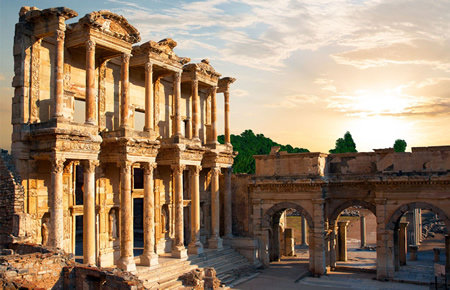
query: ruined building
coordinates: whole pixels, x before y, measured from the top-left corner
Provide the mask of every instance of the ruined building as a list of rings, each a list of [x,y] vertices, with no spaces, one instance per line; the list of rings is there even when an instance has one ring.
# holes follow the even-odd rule
[[[108,11],[92,12],[68,24],[78,14],[69,8],[53,8],[42,10],[32,7],[22,7],[16,29],[14,43],[14,94],[12,108],[12,152],[17,173],[22,177],[24,211],[28,219],[25,236],[27,241],[57,247],[69,253],[76,253],[82,249],[84,264],[106,266],[116,265],[125,270],[135,271],[134,246],[144,248],[139,261],[144,265],[156,265],[158,254],[169,253],[171,257],[184,258],[188,254],[200,254],[204,247],[218,249],[222,248],[224,239],[231,236],[231,168],[235,154],[230,143],[229,112],[229,87],[236,79],[221,76],[206,59],[198,63],[190,63],[190,59],[177,56],[173,50],[177,44],[173,39],[141,42],[140,32],[123,17]],[[217,97],[224,95],[225,144],[217,144]],[[140,233],[142,245],[137,246],[134,240]]]

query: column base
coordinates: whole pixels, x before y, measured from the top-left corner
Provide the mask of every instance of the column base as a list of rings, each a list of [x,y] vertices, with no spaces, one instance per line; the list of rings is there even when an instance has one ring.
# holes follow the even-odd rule
[[[185,247],[183,246],[174,246],[171,253],[172,257],[178,258],[180,259],[187,258],[187,251]]]
[[[141,257],[141,264],[147,266],[153,266],[158,265],[158,255],[155,253],[147,253],[149,254],[144,253]]]
[[[134,259],[134,257],[130,256],[132,257],[122,257],[120,258],[117,266],[121,269],[132,273],[136,273],[136,267]]]
[[[197,243],[190,243],[188,246],[188,254],[196,255],[200,254],[204,252],[202,243],[199,241],[195,242]]]
[[[231,235],[227,235],[229,236],[224,236],[223,239],[223,245],[226,246],[231,246],[232,244],[233,236]]]
[[[223,247],[223,242],[221,238],[219,237],[211,237],[208,241],[208,248],[213,249],[222,249]]]

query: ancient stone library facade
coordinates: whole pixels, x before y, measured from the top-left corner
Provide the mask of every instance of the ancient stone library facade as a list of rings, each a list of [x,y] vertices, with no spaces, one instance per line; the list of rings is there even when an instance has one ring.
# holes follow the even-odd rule
[[[274,148],[270,155],[256,156],[256,175],[231,175],[231,168],[236,155],[230,142],[229,109],[229,88],[235,79],[221,76],[206,59],[197,64],[174,53],[176,42],[172,39],[142,42],[138,31],[123,17],[107,11],[92,12],[74,22],[77,12],[66,8],[37,9],[23,6],[16,28],[14,43],[15,75],[13,81],[15,92],[12,104],[12,152],[17,178],[13,178],[6,163],[0,162],[2,191],[0,242],[10,241],[8,234],[29,242],[57,247],[68,253],[82,253],[84,264],[106,267],[115,266],[132,272],[136,270],[136,254],[141,265],[156,266],[159,257],[182,259],[202,253],[204,248],[221,249],[227,242],[256,265],[260,262],[266,265],[288,251],[286,244],[280,246],[280,222],[285,223],[285,209],[294,209],[302,215],[307,226],[311,273],[321,275],[336,266],[336,260],[345,258],[345,223],[338,222],[339,214],[348,207],[361,206],[374,213],[377,223],[377,278],[390,280],[406,257],[405,228],[401,218],[406,212],[420,213],[418,209],[433,210],[450,228],[450,146],[413,148],[411,153],[396,153],[389,149],[366,153],[331,154],[315,153],[286,154]],[[217,97],[224,97],[224,126],[225,144],[217,144]],[[450,238],[446,235],[446,269],[450,272]],[[290,246],[293,231],[288,231]]]
[[[84,264],[106,266],[116,265],[127,270],[135,270],[133,235],[140,230],[143,237],[141,264],[154,265],[159,254],[166,253],[179,258],[202,252],[203,247],[222,248],[222,237],[231,236],[231,168],[235,154],[230,143],[229,112],[229,86],[235,79],[221,76],[206,59],[198,63],[191,63],[189,58],[177,56],[173,50],[177,44],[173,39],[142,42],[138,31],[123,17],[108,11],[93,12],[70,24],[65,21],[77,16],[76,12],[67,8],[54,8],[42,10],[23,6],[16,28],[14,43],[15,76],[12,83],[15,90],[12,108],[12,153],[17,173],[22,177],[24,190],[24,211],[30,219],[27,235],[28,241],[58,247],[70,253],[76,253],[78,247],[82,247]],[[217,97],[225,97],[224,105],[225,144],[217,144]],[[218,202],[222,191],[222,203]]]

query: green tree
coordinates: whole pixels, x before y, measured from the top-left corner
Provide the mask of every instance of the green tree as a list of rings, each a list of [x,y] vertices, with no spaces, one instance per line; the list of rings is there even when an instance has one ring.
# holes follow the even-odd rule
[[[394,144],[393,147],[394,147],[394,151],[397,152],[405,152],[407,145],[406,141],[402,139],[397,139]]]
[[[347,131],[344,136],[344,138],[338,138],[336,141],[335,148],[328,151],[331,153],[340,153],[357,152],[356,147],[356,145],[350,133],[350,132]]]
[[[256,136],[252,130],[246,130],[239,135],[232,135],[229,137],[235,151],[239,153],[234,161],[233,168],[233,173],[255,173],[255,161],[252,155],[260,155],[269,154],[272,147],[275,146],[280,146],[280,151],[286,151],[289,153],[294,153],[309,152],[309,150],[303,148],[293,147],[289,144],[283,145],[277,143],[266,137],[262,134],[256,134]],[[219,143],[224,144],[224,134],[217,137]]]

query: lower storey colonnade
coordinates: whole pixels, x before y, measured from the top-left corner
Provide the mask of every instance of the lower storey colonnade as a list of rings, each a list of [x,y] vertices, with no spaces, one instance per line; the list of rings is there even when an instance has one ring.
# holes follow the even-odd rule
[[[199,165],[158,165],[154,162],[139,162],[123,161],[118,164],[110,163],[99,165],[98,160],[66,160],[62,158],[55,158],[52,163],[51,192],[49,203],[49,213],[42,222],[42,242],[48,240],[44,237],[48,231],[50,245],[79,255],[82,250],[83,263],[89,265],[110,266],[114,264],[121,268],[132,272],[136,271],[135,253],[136,249],[134,237],[142,232],[143,249],[139,261],[140,265],[153,266],[158,264],[158,254],[169,253],[175,258],[186,258],[188,254],[201,254],[205,246],[212,249],[222,249],[223,241],[221,235],[225,238],[231,238],[231,168],[203,168]],[[142,213],[136,206],[135,199],[142,199]],[[136,230],[136,224],[143,223],[142,229]],[[221,215],[223,219],[223,229],[220,228]],[[221,211],[220,200],[225,202]],[[220,178],[223,169],[224,178]],[[71,218],[75,222],[67,223]]]

